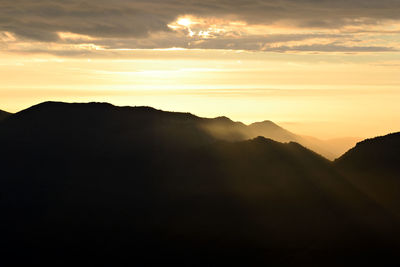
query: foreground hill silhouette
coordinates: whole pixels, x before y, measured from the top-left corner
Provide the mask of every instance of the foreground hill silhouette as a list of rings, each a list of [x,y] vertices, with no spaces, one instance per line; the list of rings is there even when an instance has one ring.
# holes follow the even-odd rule
[[[17,113],[0,123],[1,167],[2,175],[0,182],[1,208],[3,212],[1,245],[5,261],[22,264],[54,263],[115,264],[128,261],[132,264],[149,265],[153,264],[214,265],[238,263],[250,265],[257,263],[287,265],[348,265],[364,263],[388,264],[397,261],[399,234],[399,219],[356,186],[329,161],[296,143],[281,143],[261,137],[250,140],[233,142],[223,141],[203,128],[218,122],[229,122],[228,118],[205,119],[186,113],[165,112],[145,107],[117,107],[107,104],[71,104],[47,102]]]
[[[1,110],[0,111],[0,121],[5,119],[6,118],[12,114],[5,111]]]
[[[336,167],[349,177],[349,181],[361,190],[367,194],[393,213],[400,217],[400,140],[400,133],[395,133],[384,136],[365,140],[357,144],[354,148],[350,150],[341,157],[335,161]]]

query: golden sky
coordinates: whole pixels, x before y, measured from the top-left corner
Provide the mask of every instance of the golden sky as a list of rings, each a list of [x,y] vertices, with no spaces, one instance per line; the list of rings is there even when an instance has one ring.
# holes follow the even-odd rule
[[[358,0],[317,2],[308,0],[260,1],[235,0],[231,1],[135,0],[101,1],[88,1],[4,0],[0,5],[0,109],[15,112],[42,101],[53,100],[72,102],[102,101],[120,105],[146,105],[165,110],[190,112],[200,116],[212,117],[224,115],[246,123],[265,120],[271,120],[294,132],[324,138],[349,136],[368,137],[400,130],[400,3],[388,0],[364,1]]]

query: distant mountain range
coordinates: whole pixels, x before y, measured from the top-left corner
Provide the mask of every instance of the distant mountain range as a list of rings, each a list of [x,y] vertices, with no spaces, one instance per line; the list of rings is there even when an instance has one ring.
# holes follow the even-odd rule
[[[335,266],[369,264],[385,265],[398,263],[397,253],[400,246],[400,219],[398,209],[400,188],[393,186],[399,176],[399,133],[364,141],[333,162],[291,140],[298,137],[268,121],[247,126],[222,117],[211,119],[200,118],[188,113],[165,112],[146,107],[118,107],[103,103],[75,104],[46,102],[12,115],[0,123],[1,170],[0,189],[2,215],[0,244],[6,260],[21,264],[36,264],[53,263],[61,259],[66,263],[113,265],[126,261],[141,265],[165,264],[188,265],[254,264],[257,262],[282,266]],[[262,132],[288,143],[282,143],[263,137],[252,138]],[[371,183],[362,183],[366,173]],[[390,191],[390,197],[386,197],[385,190]]]
[[[287,130],[268,120],[247,125],[240,122],[235,122],[226,117],[220,117],[212,119],[199,118],[190,114],[186,115],[191,115],[195,123],[208,134],[219,140],[232,141],[241,141],[250,139],[261,136],[280,142],[296,142],[318,153],[331,160],[338,158],[340,156],[355,145],[361,139],[352,137],[344,138],[339,138],[327,140],[323,140],[308,136],[297,135]],[[0,119],[10,116],[10,113],[0,111]],[[135,107],[136,109],[151,108],[145,107]]]
[[[318,153],[331,160],[339,157],[340,156],[356,144],[359,139],[355,138],[342,138],[327,140],[321,140],[313,137],[298,135],[291,132],[279,126],[271,121],[267,121],[259,122],[248,125],[248,126],[240,122],[234,122],[225,117],[220,117],[215,119],[206,121],[202,124],[203,128],[213,136],[218,139],[224,140],[235,141],[246,140],[261,136],[280,142],[296,142]]]

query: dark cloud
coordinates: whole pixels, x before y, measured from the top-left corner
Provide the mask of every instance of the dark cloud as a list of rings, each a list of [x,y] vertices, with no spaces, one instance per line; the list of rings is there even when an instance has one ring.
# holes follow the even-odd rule
[[[382,20],[393,19],[400,19],[400,0],[244,0],[93,0],[0,0],[0,31],[9,32],[20,38],[46,42],[60,42],[57,32],[70,32],[100,38],[112,48],[123,44],[130,48],[174,47],[231,48],[254,50],[269,42],[268,37],[264,37],[259,40],[254,39],[260,37],[243,38],[243,40],[222,38],[221,40],[187,40],[181,36],[176,40],[176,34],[167,26],[179,16],[189,14],[196,16],[243,20],[250,24],[268,24],[280,22],[302,28],[337,28],[346,25],[364,25],[379,24]],[[154,33],[167,33],[162,41],[147,38]],[[119,44],[110,42],[117,39],[121,40]]]
[[[245,20],[249,23],[271,23],[278,20],[288,20],[299,26],[332,27],[364,21],[371,23],[384,19],[400,19],[400,1],[396,0],[285,0],[278,1],[274,0],[141,0],[67,0],[1,0],[0,5],[0,28],[5,31],[10,31],[26,37],[43,40],[54,40],[54,32],[65,31],[102,37],[119,37],[124,36],[145,37],[149,32],[162,31],[169,31],[167,24],[172,22],[177,16],[188,14],[232,18]]]
[[[136,1],[109,1],[97,0],[89,1],[71,0],[67,1],[25,0],[0,1],[0,30],[12,32],[20,36],[43,41],[54,40],[55,32],[70,32],[99,37],[145,37],[149,32],[156,31],[168,31],[167,22],[172,21],[176,16],[175,12],[167,12],[163,11],[161,6],[154,5],[154,3],[148,3]]]

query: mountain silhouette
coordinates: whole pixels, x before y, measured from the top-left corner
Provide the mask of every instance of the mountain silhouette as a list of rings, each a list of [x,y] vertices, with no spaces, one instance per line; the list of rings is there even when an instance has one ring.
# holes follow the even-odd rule
[[[286,130],[274,123],[270,121],[265,121],[246,125],[240,122],[234,122],[226,117],[219,117],[214,119],[205,121],[201,124],[202,128],[210,134],[217,139],[229,141],[238,141],[245,140],[261,136],[280,142],[288,142],[296,140],[298,137],[294,134]]]
[[[0,121],[4,120],[6,118],[12,114],[5,111],[1,110],[0,111]]]
[[[214,119],[201,122],[201,127],[214,137],[218,139],[232,141],[240,141],[254,138],[261,136],[280,142],[296,142],[318,153],[331,160],[337,158],[353,146],[357,141],[353,138],[349,138],[326,140],[322,140],[313,137],[298,135],[293,133],[268,120],[247,125],[240,122],[234,122],[228,118],[224,117],[219,117]]]
[[[393,133],[388,135],[365,140],[357,144],[354,148],[350,150],[341,157],[335,161],[336,167],[348,176],[350,181],[358,188],[364,192],[398,216],[400,216],[400,162],[400,133]]]
[[[398,152],[400,149],[400,133],[393,133],[388,135],[365,140],[361,142],[357,143],[357,145],[342,156],[336,160],[336,164],[344,168],[349,168],[361,171],[376,172],[382,173],[383,171],[395,174],[400,174],[400,155]]]
[[[205,119],[186,113],[165,112],[147,107],[118,107],[103,103],[75,104],[45,102],[15,114],[0,123],[1,171],[0,188],[2,216],[0,244],[4,253],[3,261],[11,261],[15,264],[40,264],[57,262],[111,265],[127,261],[141,265],[166,264],[192,265],[253,264],[257,263],[281,265],[350,265],[366,263],[392,263],[397,257],[399,234],[399,219],[368,194],[354,185],[342,168],[296,142],[282,143],[261,137],[241,141],[240,130],[248,127],[224,117]],[[248,126],[255,131],[265,127],[276,127],[269,122]],[[222,132],[224,124],[233,131]]]
[[[199,128],[203,129],[206,133],[216,139],[228,141],[243,141],[261,136],[280,142],[297,142],[333,161],[353,146],[358,139],[350,138],[344,139],[322,140],[313,137],[298,135],[291,132],[270,121],[259,122],[248,125],[246,125],[240,122],[235,122],[226,117],[221,117],[210,119],[200,118],[186,112],[186,116],[196,117],[192,122],[197,124]],[[12,114],[5,112],[0,112],[0,120]],[[145,109],[149,107],[135,107],[138,109]],[[57,102],[48,102],[47,105],[49,105]],[[96,103],[105,105],[105,103]]]

